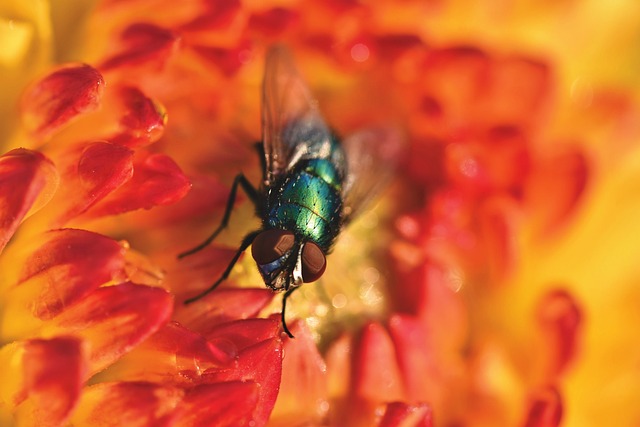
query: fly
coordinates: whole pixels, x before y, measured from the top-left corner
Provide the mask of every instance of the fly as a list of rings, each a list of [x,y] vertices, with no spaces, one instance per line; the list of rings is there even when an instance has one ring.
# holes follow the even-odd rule
[[[266,61],[262,95],[262,143],[258,144],[263,172],[261,185],[256,189],[241,172],[234,179],[221,222],[214,232],[201,244],[180,254],[179,259],[194,253],[209,245],[227,225],[234,205],[238,187],[244,191],[255,207],[256,215],[263,221],[260,228],[247,234],[222,275],[209,288],[184,302],[189,304],[208,294],[227,278],[243,252],[252,245],[252,255],[266,286],[275,291],[284,291],[281,314],[283,329],[288,336],[294,338],[286,325],[285,316],[286,302],[290,295],[304,283],[317,281],[322,275],[327,265],[326,256],[331,250],[342,228],[351,222],[390,177],[397,157],[399,137],[395,132],[386,128],[369,129],[356,133],[342,142],[326,125],[306,85],[296,69],[286,48],[277,45],[269,50]]]

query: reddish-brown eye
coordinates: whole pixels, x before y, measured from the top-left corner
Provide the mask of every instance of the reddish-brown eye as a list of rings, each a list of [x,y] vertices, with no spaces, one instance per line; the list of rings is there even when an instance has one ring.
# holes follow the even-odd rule
[[[313,282],[319,279],[325,271],[326,265],[326,259],[324,254],[320,248],[313,242],[306,242],[302,250],[302,274],[304,282]]]
[[[257,264],[262,265],[270,263],[274,261],[292,249],[295,242],[294,234],[286,230],[272,229],[264,231],[257,235],[252,244],[252,255]]]

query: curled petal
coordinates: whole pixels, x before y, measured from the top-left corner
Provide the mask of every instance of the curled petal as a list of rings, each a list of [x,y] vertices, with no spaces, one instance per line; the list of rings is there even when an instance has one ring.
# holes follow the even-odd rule
[[[164,108],[158,103],[144,95],[139,89],[132,87],[125,87],[120,89],[119,94],[125,112],[120,121],[122,132],[118,137],[112,139],[112,142],[131,147],[150,144],[156,141],[162,136],[167,120],[167,114]]]
[[[0,252],[2,251],[15,232],[21,222],[30,211],[38,208],[50,200],[58,184],[58,177],[54,166],[52,162],[39,153],[24,149],[15,149],[0,157]]]
[[[32,426],[54,426],[61,425],[68,419],[76,405],[86,376],[87,366],[82,341],[71,337],[60,337],[49,340],[35,339],[5,347],[0,354],[0,363],[11,360],[11,365],[3,367],[3,372],[14,372],[7,378],[3,378],[2,395],[8,404],[17,406],[16,417],[21,425]],[[15,372],[18,366],[21,373]]]
[[[94,373],[103,369],[159,329],[168,319],[171,314],[173,302],[170,294],[162,289],[125,283],[118,285],[99,288],[61,313],[49,327],[51,333],[69,333],[82,337],[90,343],[90,371]]]
[[[98,216],[118,214],[139,209],[150,209],[155,206],[171,204],[176,202],[186,195],[190,188],[190,182],[171,158],[162,154],[136,153],[137,157],[134,162],[134,175],[129,181],[92,210],[91,215]]]
[[[183,390],[175,387],[144,382],[122,382],[118,383],[103,383],[92,386],[85,390],[72,419],[74,425],[120,426],[125,425],[135,427],[158,427],[171,426],[176,418],[175,409],[179,404],[184,394]]]
[[[32,302],[32,314],[42,319],[50,319],[58,315],[61,311],[101,285],[124,277],[124,250],[120,244],[104,236],[84,230],[64,229],[45,233],[45,241],[25,262],[18,284],[20,288],[35,288],[39,295]]]
[[[131,179],[133,172],[133,151],[119,145],[103,142],[96,142],[82,147],[82,152],[76,155],[70,153],[69,157],[72,163],[66,167],[63,179],[64,183],[63,190],[57,198],[66,208],[59,216],[58,223],[63,224],[86,211],[126,182]]]
[[[121,35],[121,44],[119,51],[104,62],[99,68],[106,71],[109,71],[116,68],[136,66],[143,64],[151,64],[156,66],[156,68],[161,68],[179,46],[180,38],[171,31],[167,29],[148,23],[136,23],[126,28]]]
[[[257,318],[252,319],[246,319],[231,321],[215,327],[205,335],[208,341],[215,343],[221,343],[226,342],[232,345],[239,350],[243,350],[249,347],[278,336],[280,331],[280,325],[278,319],[272,318],[265,319]]]
[[[216,368],[220,369],[232,366],[238,353],[238,349],[235,345],[228,343],[222,343],[216,345],[205,340],[202,335],[195,333],[175,322],[170,322],[163,327],[126,355],[108,369],[109,378],[114,379],[171,383],[182,386],[190,385],[201,382],[201,376],[202,371]]]
[[[536,163],[537,167],[533,169],[531,178],[527,185],[526,200],[531,210],[535,215],[534,219],[538,228],[547,233],[553,233],[562,227],[579,205],[587,189],[591,173],[591,168],[588,160],[584,153],[578,148],[566,148],[559,152],[542,159]]]
[[[268,419],[274,406],[278,393],[281,381],[283,352],[282,345],[279,335],[280,330],[279,326],[271,328],[277,335],[240,350],[234,367],[229,369],[211,369],[203,374],[203,380],[209,383],[213,383],[225,381],[251,381],[260,385],[258,402],[255,408],[255,422],[259,425],[264,425]],[[242,336],[243,322],[249,322],[245,320],[236,323],[234,328],[239,329]],[[270,319],[274,324],[278,322],[278,318]],[[233,339],[233,334],[228,338]]]
[[[95,69],[87,65],[69,65],[50,74],[39,81],[28,90],[23,97],[21,106],[24,120],[27,129],[38,137],[44,139],[74,119],[96,109],[100,104],[105,83],[101,74]]]
[[[412,405],[400,402],[392,402],[387,405],[384,415],[379,424],[379,427],[433,427],[433,416],[431,408],[426,404],[424,403]]]
[[[563,408],[562,397],[556,387],[552,386],[548,386],[537,391],[530,399],[529,408],[523,426],[526,427],[558,427],[562,419]]]
[[[213,384],[200,385],[189,390],[178,408],[178,416],[175,425],[187,427],[196,426],[217,426],[221,427],[248,426],[260,427],[266,425],[266,420],[255,415],[260,404],[260,393],[263,387],[252,381],[232,381]]]

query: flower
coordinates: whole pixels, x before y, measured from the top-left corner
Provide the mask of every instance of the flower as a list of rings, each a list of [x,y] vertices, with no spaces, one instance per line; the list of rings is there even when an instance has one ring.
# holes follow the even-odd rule
[[[0,184],[0,369],[0,425],[317,425],[348,426],[515,425],[542,427],[637,423],[635,349],[629,332],[635,320],[635,197],[637,147],[635,52],[626,40],[635,31],[640,11],[627,1],[614,5],[504,2],[475,8],[454,0],[357,2],[337,0],[302,3],[139,0],[124,2],[105,0],[95,6],[9,3],[0,20],[2,78]],[[260,89],[265,51],[276,41],[289,45],[328,122],[342,135],[379,123],[393,123],[406,135],[407,145],[394,181],[373,208],[342,233],[321,282],[306,285],[290,298],[288,321],[295,340],[281,332],[279,299],[266,289],[250,260],[242,260],[219,289],[186,307],[182,302],[210,285],[225,269],[243,234],[257,226],[248,202],[236,202],[229,228],[210,246],[178,262],[176,255],[203,240],[219,223],[233,177],[242,170],[253,184],[260,181],[259,161],[251,145],[260,138]],[[583,27],[599,42],[588,44]]]

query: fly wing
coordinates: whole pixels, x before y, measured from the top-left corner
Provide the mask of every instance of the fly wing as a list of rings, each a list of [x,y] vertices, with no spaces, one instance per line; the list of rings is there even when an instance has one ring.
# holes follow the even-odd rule
[[[344,220],[345,224],[349,222],[369,204],[391,179],[396,170],[403,144],[403,140],[399,132],[393,128],[370,128],[358,132],[345,139],[343,143],[347,162],[347,177],[343,188],[344,210]]]
[[[314,140],[329,140],[331,135],[318,110],[317,103],[311,95],[304,81],[296,69],[289,51],[283,46],[277,45],[269,50],[267,54],[263,86],[262,136],[266,163],[266,185],[270,185],[279,175],[286,171],[293,158],[299,158],[311,149],[305,145],[305,138],[299,137],[300,129],[312,129],[316,136]]]

